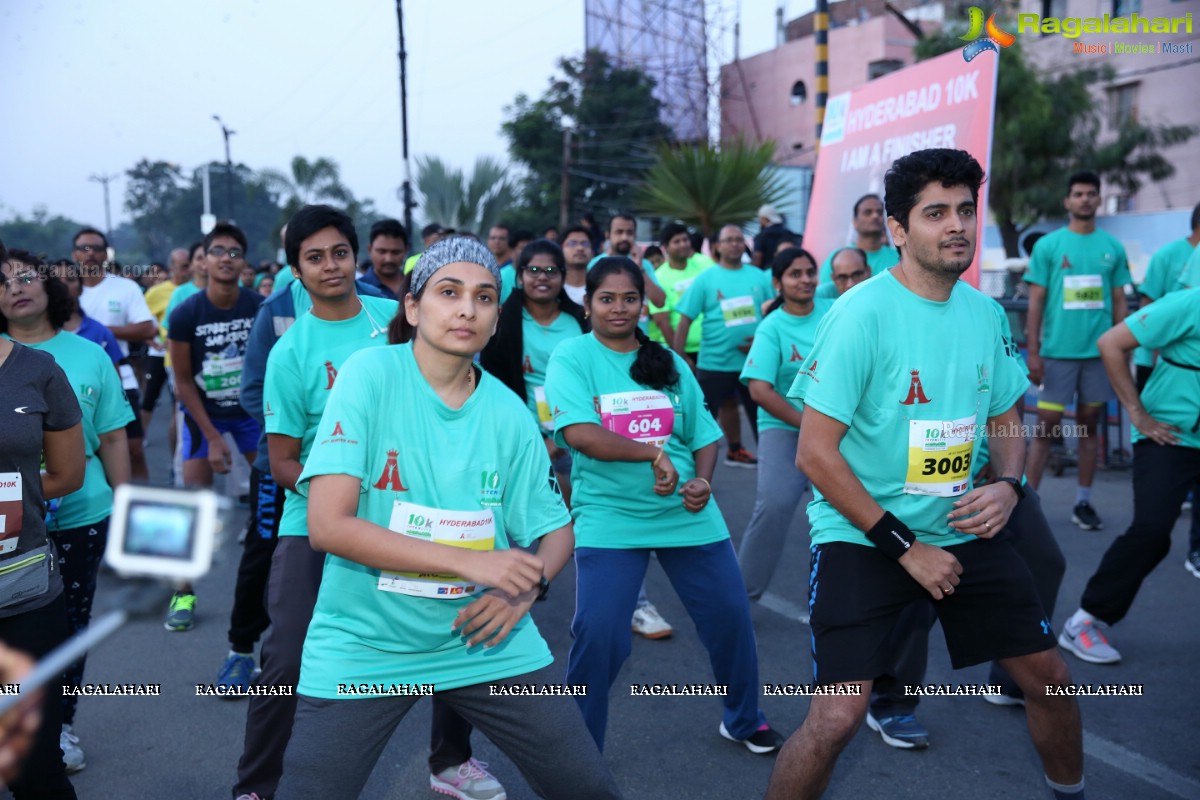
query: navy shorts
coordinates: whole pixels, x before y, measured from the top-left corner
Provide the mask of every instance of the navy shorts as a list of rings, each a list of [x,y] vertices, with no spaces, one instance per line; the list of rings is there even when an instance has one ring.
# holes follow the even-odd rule
[[[214,417],[210,418],[213,425],[219,432],[231,434],[240,453],[244,454],[257,452],[261,429],[260,425],[252,418],[247,415],[228,418]],[[196,421],[185,411],[183,415],[184,425],[181,433],[183,460],[208,459],[208,443]]]

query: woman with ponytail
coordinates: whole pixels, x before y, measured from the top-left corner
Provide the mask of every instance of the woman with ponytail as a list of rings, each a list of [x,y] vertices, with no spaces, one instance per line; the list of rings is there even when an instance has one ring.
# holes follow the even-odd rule
[[[796,466],[795,459],[801,416],[800,404],[785,397],[814,341],[818,324],[834,301],[814,298],[819,270],[812,256],[800,247],[778,251],[772,263],[773,284],[779,295],[766,310],[767,315],[757,331],[740,378],[758,407],[759,464],[755,505],[737,554],[750,600],[760,600],[778,564],[795,512],[811,482]]]
[[[588,684],[587,694],[576,698],[594,739],[603,748],[610,688],[631,650],[630,618],[651,553],[656,554],[708,651],[716,683],[727,687],[719,733],[757,753],[773,752],[784,738],[770,728],[758,706],[759,683],[755,638],[745,592],[725,522],[710,493],[720,429],[705,408],[701,391],[686,361],[641,333],[637,323],[645,300],[643,274],[629,259],[612,257],[597,261],[588,274],[585,306],[593,326],[592,333],[563,343],[554,352],[547,372],[546,393],[555,417],[555,441],[571,449],[575,487],[572,513],[576,534],[577,603],[567,675],[568,684]]]

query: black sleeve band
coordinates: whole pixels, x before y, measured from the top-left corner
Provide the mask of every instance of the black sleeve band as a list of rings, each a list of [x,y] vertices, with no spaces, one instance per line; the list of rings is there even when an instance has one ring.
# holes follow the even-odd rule
[[[884,516],[866,533],[867,538],[885,554],[896,561],[905,554],[917,539],[910,529],[890,512],[885,512]]]

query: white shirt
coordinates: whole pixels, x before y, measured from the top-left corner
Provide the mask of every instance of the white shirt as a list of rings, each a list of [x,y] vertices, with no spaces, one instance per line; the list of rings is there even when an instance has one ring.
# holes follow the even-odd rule
[[[108,274],[96,285],[91,287],[84,285],[79,305],[86,314],[107,327],[124,326],[155,320],[137,283],[129,279]],[[119,369],[124,389],[136,389],[138,385],[132,368],[127,365],[121,365]],[[123,355],[128,356],[129,352],[128,342],[118,338],[118,343]]]
[[[564,288],[569,297],[577,304],[582,306],[585,294],[586,294],[586,286],[582,286],[576,287],[565,283]]]

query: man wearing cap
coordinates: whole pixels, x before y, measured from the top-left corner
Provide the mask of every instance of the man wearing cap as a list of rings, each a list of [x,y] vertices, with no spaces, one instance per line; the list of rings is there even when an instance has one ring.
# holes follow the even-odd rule
[[[763,268],[769,265],[781,241],[788,237],[792,237],[799,247],[800,237],[792,232],[785,226],[783,217],[772,204],[763,204],[758,211],[758,220],[762,230],[756,236],[753,243],[752,263],[757,267]]]

